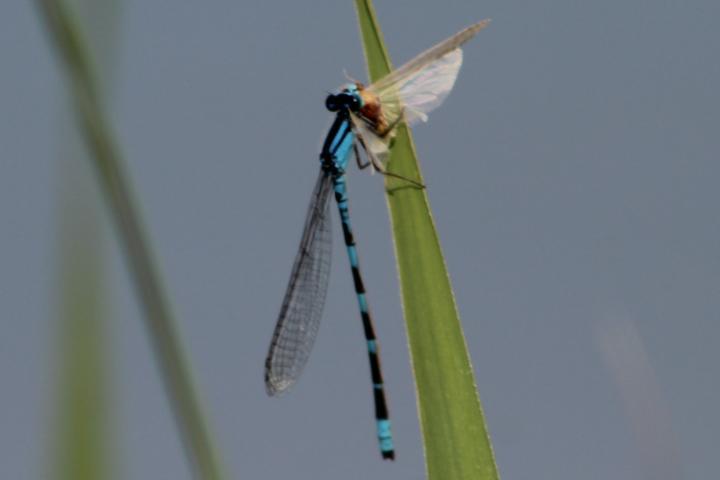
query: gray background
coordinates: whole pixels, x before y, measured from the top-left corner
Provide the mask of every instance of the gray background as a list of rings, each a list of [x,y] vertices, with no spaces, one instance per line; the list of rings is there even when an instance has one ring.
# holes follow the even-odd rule
[[[720,242],[719,203],[720,86],[720,3],[713,1],[500,2],[377,1],[377,13],[396,65],[479,18],[492,17],[493,23],[465,48],[465,62],[452,96],[414,133],[501,473],[504,479],[713,478],[720,469],[719,441]],[[126,2],[121,9],[112,116],[175,308],[207,410],[231,478],[423,478],[424,470],[415,401],[381,178],[350,172],[351,208],[371,305],[377,319],[398,453],[395,464],[380,462],[374,437],[367,360],[344,252],[337,248],[323,325],[309,366],[291,395],[268,400],[262,386],[262,364],[298,240],[305,208],[317,169],[317,152],[331,116],[322,108],[326,92],[344,82],[343,71],[366,78],[352,1],[284,2],[227,0],[210,2]],[[2,332],[0,336],[0,476],[9,480],[43,477],[52,414],[58,178],[64,86],[30,2],[0,2],[0,244]],[[113,401],[121,478],[188,478],[187,469],[123,264],[106,219],[112,298]]]

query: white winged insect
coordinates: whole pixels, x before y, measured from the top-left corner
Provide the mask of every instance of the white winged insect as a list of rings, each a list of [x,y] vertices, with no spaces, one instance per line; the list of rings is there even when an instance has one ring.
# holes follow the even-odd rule
[[[441,104],[452,89],[462,64],[463,56],[461,46],[489,24],[491,20],[485,19],[466,28],[422,53],[399,68],[367,87],[356,81],[354,85],[362,99],[362,106],[358,112],[350,114],[356,135],[367,153],[372,168],[386,174],[384,164],[394,132],[394,127],[404,121],[408,126],[420,121],[427,122],[427,114]]]

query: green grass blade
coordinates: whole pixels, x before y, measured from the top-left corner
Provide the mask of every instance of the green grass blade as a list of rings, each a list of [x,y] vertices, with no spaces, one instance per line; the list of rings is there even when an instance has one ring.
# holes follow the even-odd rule
[[[58,284],[59,299],[56,334],[58,342],[57,372],[57,391],[54,407],[56,414],[53,463],[49,465],[48,477],[60,480],[100,480],[114,478],[115,458],[111,387],[112,381],[108,329],[109,312],[104,255],[107,239],[100,226],[99,212],[91,177],[86,171],[85,164],[88,160],[76,130],[71,127],[72,113],[67,104],[57,122],[61,133],[57,170],[59,179],[58,244]],[[75,0],[79,15],[87,18],[96,28],[90,32],[89,38],[96,52],[102,52],[99,68],[107,79],[114,65],[119,3],[115,0]],[[99,82],[106,87],[108,82]]]
[[[428,477],[433,480],[499,479],[498,474],[453,293],[431,213],[426,191],[410,187],[403,181],[386,177],[386,188],[402,296],[402,300],[416,386]],[[371,0],[355,0],[366,58],[371,82],[379,79],[392,69]],[[404,124],[398,130],[389,163],[389,171],[414,179],[422,179],[410,130]]]
[[[217,454],[212,444],[209,432],[181,345],[174,318],[148,244],[138,209],[124,170],[124,164],[102,107],[101,97],[86,42],[73,16],[62,0],[35,0],[53,45],[66,71],[74,109],[103,195],[109,208],[134,284],[149,335],[185,450],[195,477],[204,480],[214,480],[222,478]]]
[[[55,463],[50,466],[53,478],[60,480],[98,480],[112,477],[112,467],[110,429],[108,383],[109,360],[107,353],[107,313],[105,301],[104,274],[101,248],[102,240],[93,204],[79,201],[77,193],[80,189],[82,199],[87,201],[89,191],[78,176],[63,175],[64,186],[61,201],[60,250],[59,284],[61,295],[57,333],[59,340],[57,414],[57,424],[55,438]]]

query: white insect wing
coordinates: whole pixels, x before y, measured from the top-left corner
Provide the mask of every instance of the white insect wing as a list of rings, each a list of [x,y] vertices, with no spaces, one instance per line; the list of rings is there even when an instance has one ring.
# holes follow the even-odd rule
[[[489,20],[483,20],[463,30],[419,55],[398,69],[366,88],[379,97],[385,119],[391,125],[402,114],[406,123],[410,125],[420,120],[427,121],[427,114],[441,104],[452,89],[462,64],[463,57],[460,46],[474,36],[489,24]]]
[[[383,90],[375,92],[379,97],[387,122],[392,123],[400,115],[404,115],[404,121],[410,126],[420,121],[427,122],[429,112],[438,107],[445,99],[453,88],[462,63],[462,49],[457,48],[407,76],[399,79],[396,84],[386,86]]]

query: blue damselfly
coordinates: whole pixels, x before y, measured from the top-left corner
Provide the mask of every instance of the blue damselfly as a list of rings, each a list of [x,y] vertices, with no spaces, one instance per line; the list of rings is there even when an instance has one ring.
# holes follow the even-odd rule
[[[338,208],[366,340],[373,386],[377,432],[382,458],[394,459],[395,455],[379,357],[379,349],[359,267],[357,251],[350,222],[346,184],[346,169],[353,152],[360,170],[368,167],[385,175],[398,176],[386,171],[385,162],[396,125],[402,122],[411,125],[419,120],[426,121],[428,112],[440,105],[453,87],[462,62],[462,53],[460,46],[488,24],[488,19],[469,27],[431,48],[380,80],[366,87],[357,82],[346,85],[326,98],[326,108],[336,115],[320,154],[321,167],[312,195],[299,248],[265,363],[265,382],[268,395],[277,395],[289,389],[297,379],[306,363],[316,337],[327,291],[331,256],[330,197],[334,195]],[[419,188],[424,187],[417,181],[400,177]],[[364,151],[367,161],[362,163],[359,146]]]

